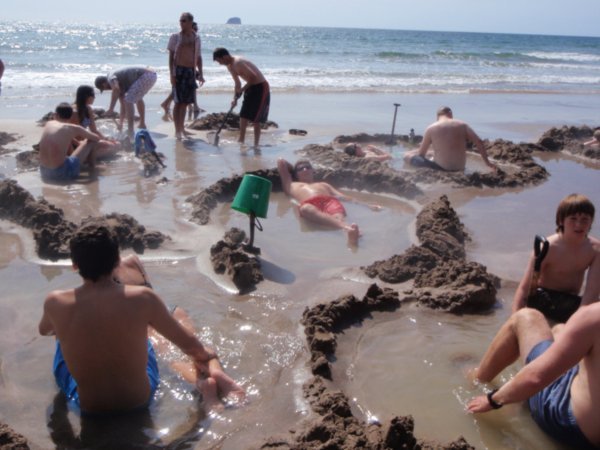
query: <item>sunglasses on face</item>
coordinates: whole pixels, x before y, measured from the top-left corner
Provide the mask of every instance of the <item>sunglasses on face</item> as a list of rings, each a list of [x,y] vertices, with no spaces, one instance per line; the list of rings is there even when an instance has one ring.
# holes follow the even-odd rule
[[[296,172],[299,172],[307,170],[311,170],[313,168],[309,165],[302,165],[296,168]]]

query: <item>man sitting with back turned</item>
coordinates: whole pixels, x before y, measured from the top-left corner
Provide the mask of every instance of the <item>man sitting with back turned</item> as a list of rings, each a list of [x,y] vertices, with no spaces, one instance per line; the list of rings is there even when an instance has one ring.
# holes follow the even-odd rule
[[[525,365],[509,382],[485,395],[474,398],[467,404],[468,412],[481,413],[500,408],[505,404],[527,401],[533,418],[543,431],[574,449],[581,450],[600,448],[600,428],[597,421],[600,416],[600,302],[580,308],[564,325],[559,325],[552,332],[542,313],[530,308],[523,308],[512,315],[496,335],[478,367],[470,373],[473,378],[483,382],[490,382],[505,368],[521,357]]]
[[[407,152],[404,157],[404,161],[416,167],[423,167],[447,171],[464,171],[466,164],[466,154],[468,142],[474,143],[486,165],[496,171],[496,166],[489,161],[483,142],[467,123],[454,119],[452,111],[449,107],[445,106],[437,110],[437,121],[427,128],[419,149]],[[425,157],[431,145],[434,149],[433,160]]]
[[[42,178],[47,181],[63,181],[75,179],[79,177],[81,165],[85,162],[89,162],[90,167],[94,168],[95,150],[100,137],[81,126],[69,123],[73,113],[73,107],[67,103],[61,103],[56,108],[54,118],[45,124],[39,144],[40,171]],[[77,143],[77,147],[73,149],[74,138],[83,138]]]
[[[219,395],[243,397],[244,390],[224,373],[215,352],[203,346],[188,327],[176,320],[159,297],[149,287],[129,285],[121,270],[118,281],[113,273],[120,260],[117,238],[106,225],[90,224],[79,229],[70,241],[72,263],[83,279],[83,285],[74,289],[50,292],[45,301],[43,314],[38,331],[43,335],[56,335],[56,349],[53,370],[57,383],[70,402],[81,408],[82,414],[93,415],[134,411],[147,407],[151,401],[159,381],[158,367],[153,347],[148,339],[149,326],[180,348],[194,363],[195,373],[191,380],[189,370],[180,372],[186,379],[195,382],[202,392],[204,399],[213,402]]]

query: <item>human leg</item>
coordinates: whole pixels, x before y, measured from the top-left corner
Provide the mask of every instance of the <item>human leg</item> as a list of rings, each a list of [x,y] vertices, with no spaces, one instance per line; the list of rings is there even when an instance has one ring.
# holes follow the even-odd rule
[[[107,140],[102,140],[98,142],[96,150],[96,159],[104,159],[109,158],[113,156],[122,148],[120,143]]]
[[[256,149],[259,145],[260,138],[261,132],[261,123],[257,122],[254,122],[253,126],[254,128],[254,146]]]
[[[161,107],[164,111],[165,116],[168,116],[170,109],[171,104],[173,100],[173,92],[171,91],[164,101],[160,104]]]
[[[240,118],[240,133],[238,141],[239,142],[243,144],[245,141],[245,136],[248,123],[248,119],[244,118]]]
[[[97,142],[92,142],[88,140],[84,140],[79,143],[77,148],[72,152],[71,156],[79,160],[80,164],[87,162],[92,169],[95,165],[96,155],[96,151],[98,144]]]
[[[142,129],[146,129],[147,127],[145,121],[145,104],[143,98],[136,103],[136,104],[140,118],[140,120],[138,128]]]
[[[300,216],[312,222],[322,225],[344,230],[347,235],[349,244],[354,246],[358,244],[358,239],[360,235],[359,229],[356,224],[348,224],[345,219],[345,215],[341,213],[333,214],[329,214],[319,210],[317,207],[311,204],[302,204],[299,209]]]
[[[184,137],[183,132],[184,128],[185,112],[188,104],[179,103],[175,103],[173,110],[173,117],[175,128],[175,134],[177,139],[181,139]]]
[[[523,308],[514,313],[501,328],[492,341],[480,363],[479,367],[472,372],[473,377],[483,382],[488,382],[492,380],[505,368],[516,361],[520,356],[524,361],[535,346],[542,341],[552,339],[552,333],[545,318],[539,311],[528,308]]]

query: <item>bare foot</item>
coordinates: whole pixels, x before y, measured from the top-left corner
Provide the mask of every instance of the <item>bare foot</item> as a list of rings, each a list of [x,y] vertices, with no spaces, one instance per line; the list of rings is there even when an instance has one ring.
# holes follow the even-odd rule
[[[202,402],[204,406],[207,411],[222,412],[224,409],[224,404],[220,401],[217,390],[217,382],[212,378],[210,377],[203,380],[199,379],[196,382],[197,389],[201,392],[202,396]]]
[[[358,246],[358,241],[360,234],[359,229],[357,224],[351,224],[349,228],[347,229],[348,243],[351,246]]]
[[[184,137],[183,134],[178,132],[175,136],[176,140],[180,140],[179,141],[183,140]]]
[[[147,129],[147,127],[145,123],[140,122],[138,126],[138,129]]]

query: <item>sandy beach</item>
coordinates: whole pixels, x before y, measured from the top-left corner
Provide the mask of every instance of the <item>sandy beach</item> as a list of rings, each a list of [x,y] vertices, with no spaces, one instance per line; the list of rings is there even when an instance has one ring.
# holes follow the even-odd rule
[[[119,437],[142,448],[246,448],[259,446],[263,439],[293,429],[302,420],[314,414],[302,393],[302,384],[311,378],[309,352],[300,319],[305,308],[349,294],[362,297],[373,282],[402,294],[411,283],[392,284],[368,277],[360,268],[403,252],[417,242],[415,219],[424,206],[445,194],[471,239],[465,245],[467,260],[479,262],[502,281],[493,307],[481,314],[455,315],[406,303],[393,312],[377,312],[339,335],[330,385],[348,395],[353,413],[362,420],[386,422],[395,415],[413,415],[416,437],[448,443],[462,436],[475,448],[508,449],[562,449],[539,430],[525,409],[517,405],[485,418],[465,415],[464,404],[479,392],[463,378],[464,365],[475,363],[509,313],[512,295],[523,272],[534,235],[553,233],[555,208],[560,199],[574,191],[587,195],[598,208],[600,196],[598,172],[600,163],[563,152],[532,154],[534,161],[550,174],[539,184],[514,187],[462,187],[447,183],[416,183],[423,194],[412,198],[387,193],[351,192],[364,200],[383,204],[384,210],[376,213],[360,205],[347,205],[348,214],[364,232],[357,251],[348,250],[342,232],[318,229],[300,220],[292,205],[282,192],[272,192],[263,232],[256,235],[266,279],[250,294],[238,295],[231,279],[214,273],[210,263],[210,249],[231,226],[247,230],[248,218],[221,202],[212,212],[207,226],[191,221],[192,206],[186,199],[224,178],[254,170],[275,168],[278,156],[293,161],[307,144],[328,145],[339,135],[390,133],[395,103],[401,103],[395,126],[396,134],[423,133],[440,105],[448,105],[484,139],[535,143],[546,130],[565,125],[598,127],[597,114],[598,95],[530,94],[337,94],[281,93],[274,95],[270,118],[280,126],[265,133],[261,153],[240,149],[233,131],[224,131],[218,148],[204,131],[193,142],[176,142],[172,123],[161,120],[163,92],[152,92],[147,98],[147,123],[168,166],[158,175],[146,178],[132,152],[102,165],[96,178],[87,183],[56,186],[41,182],[38,170],[20,170],[15,156],[37,142],[42,129],[34,123],[55,106],[56,98],[26,105],[15,100],[0,106],[0,131],[14,135],[17,140],[4,145],[0,160],[0,180],[13,179],[36,198],[41,197],[64,211],[65,219],[78,224],[83,218],[116,212],[133,216],[141,225],[169,236],[171,240],[141,255],[158,294],[169,304],[187,309],[200,331],[200,338],[218,348],[227,371],[244,385],[250,397],[247,406],[206,417],[192,389],[161,363],[162,382],[157,398],[142,424],[104,429],[89,427],[85,448],[104,448]],[[36,335],[43,300],[49,290],[70,288],[80,281],[66,259],[51,262],[38,257],[30,230],[4,219],[0,221],[0,329],[0,396],[0,420],[27,437],[32,448],[68,447],[86,425],[62,405],[51,374],[53,341]],[[229,94],[200,95],[200,106],[210,112],[227,111]],[[401,157],[407,147],[401,144],[386,148],[396,157],[390,167],[402,171]],[[475,155],[469,158],[467,172],[484,171]],[[97,96],[95,107],[106,107],[108,96]],[[289,135],[291,128],[307,130],[306,136]],[[113,124],[101,122],[101,130],[114,133]],[[516,366],[503,373],[503,380],[516,372]],[[591,234],[599,235],[597,222]]]

